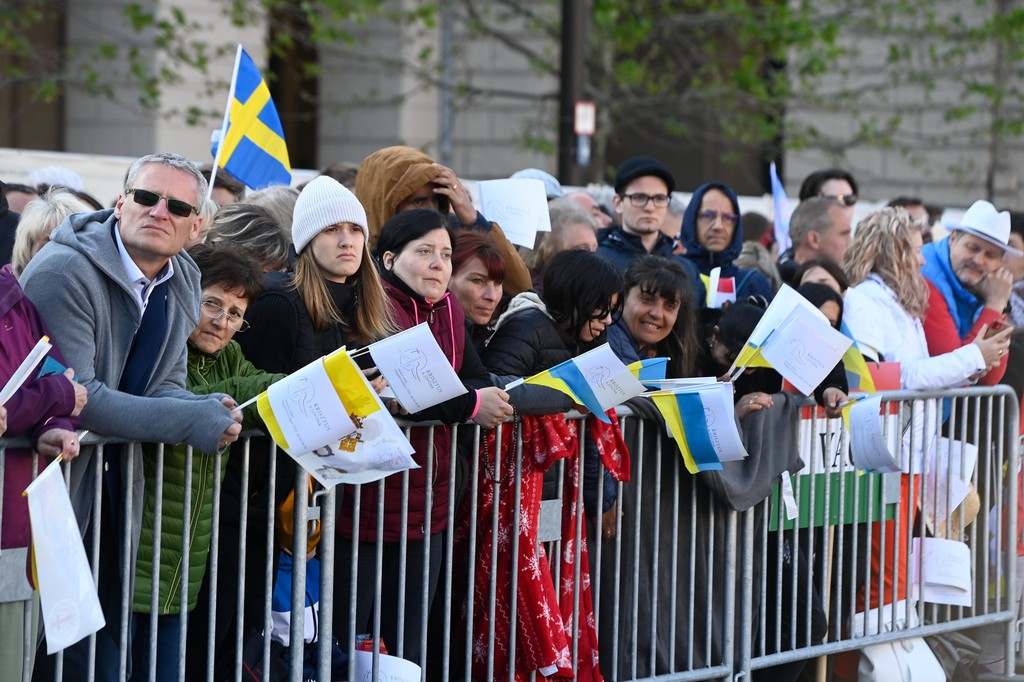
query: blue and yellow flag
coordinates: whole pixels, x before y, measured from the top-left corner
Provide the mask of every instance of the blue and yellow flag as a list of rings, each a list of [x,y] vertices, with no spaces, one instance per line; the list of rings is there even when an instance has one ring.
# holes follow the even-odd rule
[[[528,378],[523,383],[545,386],[559,391],[569,396],[578,404],[582,405],[592,412],[597,418],[607,423],[612,423],[583,373],[571,359]]]
[[[723,468],[708,432],[704,407],[699,394],[695,392],[679,393],[664,392],[650,395],[663,416],[684,460],[684,464],[689,472],[694,474],[700,471],[719,470]]]
[[[216,164],[250,188],[257,189],[276,184],[288,185],[291,181],[291,168],[282,126],[268,87],[255,63],[239,44],[228,109],[219,139],[212,144]]]
[[[653,382],[666,380],[667,364],[669,358],[665,357],[660,357],[636,361],[626,366],[631,372],[640,382]]]
[[[876,385],[856,340],[845,323],[841,323],[840,330],[843,334],[853,340],[853,344],[847,350],[842,359],[848,381],[848,387],[850,391],[861,391],[871,393],[876,393]]]

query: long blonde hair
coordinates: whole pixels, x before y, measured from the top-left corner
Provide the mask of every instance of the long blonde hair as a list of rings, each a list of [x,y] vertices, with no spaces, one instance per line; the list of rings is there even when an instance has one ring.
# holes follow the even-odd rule
[[[323,330],[335,323],[343,325],[353,341],[368,344],[394,334],[398,327],[394,319],[388,299],[382,285],[374,262],[364,241],[363,251],[359,268],[352,278],[357,299],[355,320],[344,320],[331,298],[322,272],[316,262],[311,248],[303,249],[295,264],[293,285],[304,302],[316,329]]]
[[[868,215],[857,224],[853,239],[844,256],[843,266],[852,286],[864,281],[870,274],[875,274],[894,291],[897,300],[912,318],[922,318],[926,310],[929,296],[927,285],[921,272],[916,250],[911,240],[912,230],[920,230],[920,225],[916,225],[904,208],[885,208]]]

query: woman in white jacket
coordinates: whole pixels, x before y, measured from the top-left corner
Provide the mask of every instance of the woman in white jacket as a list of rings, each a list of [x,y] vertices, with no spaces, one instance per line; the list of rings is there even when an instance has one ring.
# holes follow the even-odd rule
[[[923,264],[921,229],[902,208],[888,208],[870,214],[858,223],[853,241],[847,250],[843,265],[853,287],[847,292],[844,320],[865,353],[876,352],[880,361],[900,362],[901,389],[939,390],[971,384],[998,363],[1004,341],[979,332],[975,341],[948,353],[930,357],[922,323],[930,294],[920,269]],[[915,400],[909,412],[912,427],[901,435],[893,432],[889,448],[901,454],[903,470],[899,524],[893,521],[876,522],[858,527],[859,556],[864,556],[870,539],[870,567],[858,565],[848,577],[856,583],[855,622],[868,623],[868,635],[874,630],[880,603],[899,602],[900,606],[883,611],[885,621],[903,617],[908,606],[908,562],[910,533],[906,521],[909,507],[916,510],[922,501],[922,466],[934,471],[935,461],[924,462],[923,453],[931,451],[941,425],[941,400]],[[899,679],[900,671],[913,661],[916,676],[922,673],[922,679],[942,679],[942,669],[921,640],[909,640],[914,653],[895,665],[882,665],[886,645],[865,647],[859,654],[860,680],[870,670],[874,670],[869,679],[882,680]],[[837,679],[857,679],[852,660],[837,661]],[[929,501],[935,497],[934,489],[924,492]],[[886,547],[882,552],[882,536]]]
[[[951,352],[930,357],[922,323],[928,301],[928,288],[920,269],[924,262],[921,255],[922,239],[919,225],[911,221],[909,214],[901,208],[887,208],[870,214],[858,223],[854,238],[846,252],[843,265],[856,294],[847,297],[844,320],[861,347],[879,354],[879,360],[899,362],[901,367],[901,387],[905,389],[939,389],[957,387],[972,383],[999,362],[1003,340],[988,339],[980,332],[974,342]]]

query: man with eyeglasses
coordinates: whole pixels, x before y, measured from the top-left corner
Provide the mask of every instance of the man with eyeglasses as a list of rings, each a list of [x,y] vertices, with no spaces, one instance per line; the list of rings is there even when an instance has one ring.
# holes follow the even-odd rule
[[[22,286],[53,332],[53,336],[89,394],[89,404],[81,416],[81,427],[103,434],[135,441],[136,445],[106,446],[103,471],[92,448],[84,448],[71,465],[71,499],[89,548],[93,533],[100,532],[98,590],[106,624],[96,635],[96,680],[116,680],[120,658],[121,594],[123,581],[131,581],[134,572],[122,573],[121,536],[128,535],[129,565],[133,566],[141,528],[144,482],[137,442],[187,443],[204,452],[218,452],[239,437],[241,416],[230,397],[220,394],[199,397],[185,390],[186,341],[200,321],[200,272],[182,248],[203,226],[196,207],[202,202],[208,184],[192,163],[176,154],[155,154],[138,159],[128,172],[125,189],[113,209],[72,215],[52,233],[51,240],[29,264],[22,276]],[[69,679],[86,679],[90,647],[87,639],[64,651],[64,675]],[[94,482],[99,475],[103,480],[102,508],[89,524],[94,502]],[[129,528],[125,528],[123,506],[129,497],[133,502]],[[54,658],[48,656],[39,668],[50,668]],[[129,469],[127,456],[132,456],[134,466]]]
[[[767,277],[759,271],[741,268],[734,264],[742,249],[743,237],[739,202],[734,190],[722,183],[706,183],[696,189],[684,213],[681,236],[686,255],[697,267],[707,293],[705,305],[710,308],[720,308],[753,295],[762,297],[769,302],[773,296],[772,286]]]
[[[599,232],[597,253],[611,261],[623,273],[637,257],[650,254],[672,259],[683,266],[694,294],[694,301],[699,307],[704,299],[704,291],[696,266],[683,256],[674,254],[674,240],[662,233],[675,183],[674,177],[663,163],[651,157],[639,156],[624,161],[617,169],[614,184],[613,210],[620,223]]]

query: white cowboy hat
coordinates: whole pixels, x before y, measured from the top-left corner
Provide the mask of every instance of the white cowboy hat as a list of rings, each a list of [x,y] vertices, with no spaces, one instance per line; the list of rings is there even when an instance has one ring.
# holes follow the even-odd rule
[[[955,230],[960,230],[980,238],[999,247],[1012,256],[1021,257],[1024,253],[1008,245],[1010,230],[1010,216],[1008,211],[999,212],[990,202],[983,200],[978,200],[965,212],[959,224],[951,228]]]

